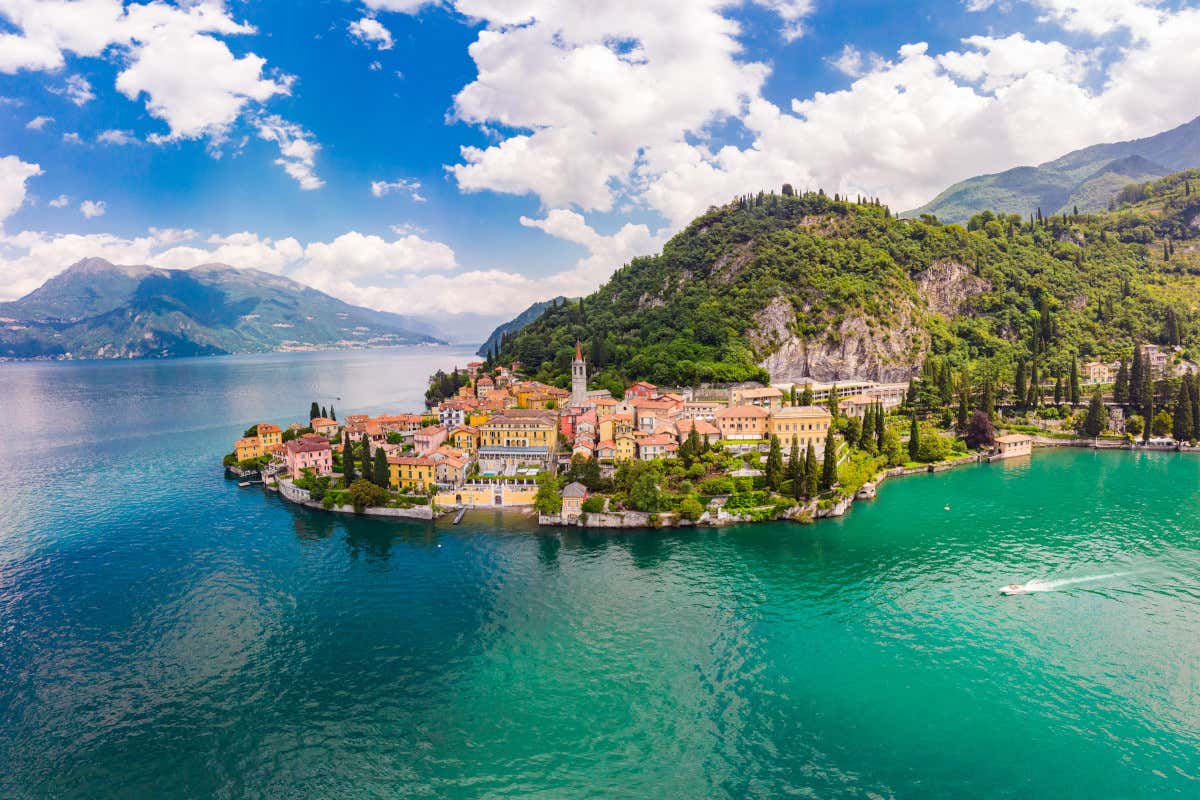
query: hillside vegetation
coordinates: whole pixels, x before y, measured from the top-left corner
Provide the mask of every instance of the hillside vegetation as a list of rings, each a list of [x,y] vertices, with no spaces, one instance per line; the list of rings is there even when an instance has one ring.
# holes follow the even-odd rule
[[[1023,166],[995,174],[973,177],[951,186],[925,206],[901,215],[914,218],[931,213],[946,222],[965,222],[973,215],[989,209],[999,213],[1036,214],[1039,209],[1045,214],[1086,213],[1107,210],[1112,196],[1126,185],[1155,180],[1177,171],[1200,167],[1200,117],[1174,129],[1146,138],[1124,142],[1093,145],[1037,166]]]
[[[1018,360],[1038,361],[1043,375],[1064,374],[1074,359],[1126,355],[1136,340],[1193,346],[1200,293],[1200,172],[1192,171],[1123,190],[1115,211],[1044,218],[979,213],[965,225],[946,225],[932,217],[903,221],[875,201],[854,202],[817,193],[746,196],[705,213],[666,244],[661,255],[634,259],[590,297],[548,310],[504,344],[500,361],[517,360],[543,380],[565,384],[576,340],[584,341],[595,384],[617,390],[626,381],[644,378],[664,385],[795,378],[807,373],[824,380],[848,377],[907,379],[930,355],[950,366],[972,365],[997,377],[1010,376]]]

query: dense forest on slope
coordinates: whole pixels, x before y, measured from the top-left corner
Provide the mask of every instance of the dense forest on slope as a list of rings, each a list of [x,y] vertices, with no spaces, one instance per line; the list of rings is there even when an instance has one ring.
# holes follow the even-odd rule
[[[552,299],[535,303],[531,305],[516,317],[496,327],[477,351],[478,356],[486,357],[498,351],[504,339],[513,335],[540,316],[546,308],[566,302],[568,298],[560,295]]]
[[[822,379],[846,377],[906,378],[931,355],[950,366],[970,365],[1003,381],[1018,361],[1038,362],[1043,375],[1064,374],[1074,359],[1126,355],[1136,340],[1193,346],[1200,282],[1200,170],[1122,190],[1114,212],[1035,218],[980,213],[963,226],[942,224],[932,217],[901,221],[875,201],[855,202],[818,193],[759,193],[707,211],[666,244],[661,255],[634,259],[590,297],[550,309],[504,344],[500,361],[516,360],[541,379],[565,385],[576,340],[583,340],[596,385],[617,389],[627,380],[642,379],[673,385],[769,378],[808,372]],[[829,374],[848,367],[876,374]]]

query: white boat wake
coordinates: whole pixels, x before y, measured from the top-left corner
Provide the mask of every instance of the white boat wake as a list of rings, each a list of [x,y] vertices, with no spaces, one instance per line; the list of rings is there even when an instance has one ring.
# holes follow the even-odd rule
[[[999,589],[1000,593],[1006,595],[1017,595],[1053,591],[1072,585],[1120,577],[1130,573],[1120,572],[1080,577],[1059,579],[1051,581],[1040,579],[1033,579],[1024,584],[1012,584],[1004,586]]]

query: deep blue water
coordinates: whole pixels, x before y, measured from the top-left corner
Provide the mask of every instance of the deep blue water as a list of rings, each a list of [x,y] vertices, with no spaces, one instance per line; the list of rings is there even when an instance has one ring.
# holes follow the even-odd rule
[[[434,349],[115,363],[0,364],[0,407],[9,426],[0,455],[0,798],[810,797],[821,798],[1200,797],[1200,457],[1040,451],[1033,460],[895,481],[838,522],[614,535],[533,529],[520,516],[478,512],[458,527],[342,517],[297,509],[258,489],[240,490],[220,476],[219,457],[247,425],[302,418],[313,398],[345,414],[418,407],[425,375],[470,355]],[[1033,577],[1078,581],[1029,598],[1000,598],[996,586]]]

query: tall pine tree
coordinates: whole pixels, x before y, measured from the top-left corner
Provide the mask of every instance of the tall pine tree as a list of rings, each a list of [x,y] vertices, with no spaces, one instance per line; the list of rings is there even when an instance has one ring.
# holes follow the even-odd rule
[[[875,434],[877,453],[883,453],[884,449],[884,441],[886,429],[886,415],[883,407],[882,402],[877,404],[877,412],[875,416]]]
[[[918,461],[920,446],[920,431],[916,416],[914,414],[911,419],[910,434],[908,445],[909,461]]]
[[[1014,405],[1018,407],[1025,407],[1027,392],[1026,375],[1026,367],[1024,359],[1019,359],[1017,363],[1014,384]]]
[[[781,447],[779,437],[773,434],[770,439],[769,450],[766,463],[765,475],[767,487],[772,491],[777,492],[782,484],[783,478],[783,467]]]
[[[1181,383],[1173,417],[1173,436],[1178,442],[1189,441],[1195,438],[1192,425],[1193,421],[1193,412],[1191,401],[1190,381],[1186,376]]]
[[[374,466],[370,451],[370,445],[369,436],[364,432],[361,439],[361,471],[363,478],[374,482]]]
[[[836,471],[837,459],[836,451],[837,447],[834,430],[831,425],[826,436],[823,462],[820,479],[820,487],[823,491],[831,488],[837,480],[837,475]]]
[[[1081,398],[1080,393],[1079,370],[1077,357],[1073,357],[1072,361],[1071,372],[1069,378],[1069,395],[1071,406],[1077,406]]]
[[[348,430],[343,432],[343,447],[342,451],[343,473],[343,483],[347,488],[357,477],[354,462],[355,462],[354,453]]]
[[[373,471],[372,476],[373,482],[379,486],[387,488],[390,482],[389,477],[389,468],[385,451],[382,447],[376,448],[373,463]]]
[[[816,497],[819,489],[819,466],[817,462],[815,447],[810,440],[807,448],[805,460],[805,496],[811,498]]]
[[[1153,401],[1154,397],[1153,388],[1150,376],[1150,370],[1144,366],[1143,371],[1143,381],[1141,393],[1141,403],[1144,422],[1143,437],[1143,442],[1148,441],[1151,435],[1151,423],[1153,419],[1154,409]]]
[[[787,471],[792,487],[792,495],[794,499],[800,500],[804,493],[804,461],[799,449],[798,438],[793,436],[790,452]]]

